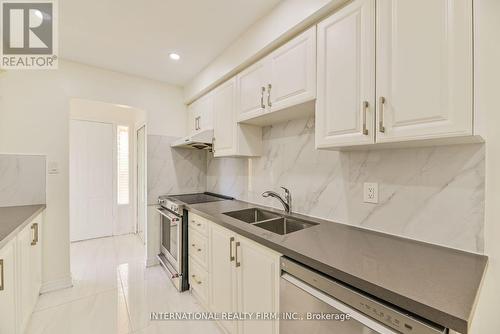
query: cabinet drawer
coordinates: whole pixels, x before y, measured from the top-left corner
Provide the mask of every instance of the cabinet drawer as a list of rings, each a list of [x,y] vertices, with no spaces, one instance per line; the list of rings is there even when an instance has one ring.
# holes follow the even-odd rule
[[[208,223],[206,219],[197,215],[193,213],[189,213],[189,223],[188,225],[190,230],[195,230],[202,234],[202,235],[207,236],[208,232]]]
[[[199,266],[191,255],[189,258],[189,283],[192,291],[201,299],[202,303],[207,304],[208,290],[208,274],[206,270]]]
[[[195,259],[199,264],[205,268],[207,267],[208,247],[208,243],[207,238],[194,230],[189,232],[189,255]]]

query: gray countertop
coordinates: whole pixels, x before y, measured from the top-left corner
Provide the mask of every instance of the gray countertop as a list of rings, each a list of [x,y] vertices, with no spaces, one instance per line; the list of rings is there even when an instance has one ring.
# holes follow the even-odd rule
[[[188,210],[262,244],[286,256],[334,278],[440,325],[465,334],[468,330],[478,292],[488,261],[486,256],[461,251],[329,221],[296,214],[292,215],[310,220],[320,224],[306,229],[282,236],[251,225],[222,214],[221,213],[253,207],[259,207],[274,211],[279,211],[253,204],[235,200],[188,205]]]
[[[41,205],[14,206],[10,207],[0,207],[0,249],[9,241],[14,238],[17,233],[28,224],[40,213],[46,208],[45,204]]]

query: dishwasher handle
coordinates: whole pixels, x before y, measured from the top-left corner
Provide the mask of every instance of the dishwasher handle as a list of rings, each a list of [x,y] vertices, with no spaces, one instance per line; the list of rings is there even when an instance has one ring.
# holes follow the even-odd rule
[[[349,307],[343,303],[328,295],[319,290],[316,289],[296,278],[284,272],[280,278],[285,280],[308,293],[318,299],[343,313],[348,314],[352,319],[361,323],[365,326],[381,334],[399,334],[399,332],[395,331],[368,317],[354,309]]]

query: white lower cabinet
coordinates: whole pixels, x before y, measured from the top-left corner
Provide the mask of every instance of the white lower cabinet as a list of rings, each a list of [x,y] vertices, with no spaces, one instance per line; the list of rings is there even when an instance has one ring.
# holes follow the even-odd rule
[[[7,243],[4,247],[0,249],[0,313],[1,317],[0,326],[0,333],[16,333],[16,311],[15,306],[17,282],[15,278],[15,239]]]
[[[208,299],[207,308],[213,313],[238,313],[251,312],[265,314],[277,313],[279,309],[279,284],[280,270],[279,266],[280,254],[257,243],[235,233],[212,222],[208,221],[208,245],[209,249],[207,266],[208,274]],[[222,320],[218,322],[220,326],[226,333],[235,334],[250,334],[254,333],[265,334],[277,334],[279,330],[279,320]],[[193,261],[194,267],[190,269],[190,275],[200,271],[200,267],[197,261]],[[200,293],[196,291],[196,286],[201,286],[193,279],[191,284],[196,296],[200,298]]]
[[[22,334],[25,330],[33,310],[38,299],[41,285],[42,256],[41,241],[41,227],[43,219],[42,213],[29,224],[20,231],[17,236],[4,246],[0,251],[0,313],[2,316],[2,321],[0,321],[0,333],[13,333]]]

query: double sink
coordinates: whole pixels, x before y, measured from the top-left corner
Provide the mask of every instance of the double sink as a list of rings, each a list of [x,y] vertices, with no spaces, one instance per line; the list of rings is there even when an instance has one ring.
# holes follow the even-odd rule
[[[251,208],[247,209],[222,213],[224,214],[241,221],[277,234],[284,235],[314,226],[319,224],[296,218],[257,208]]]

